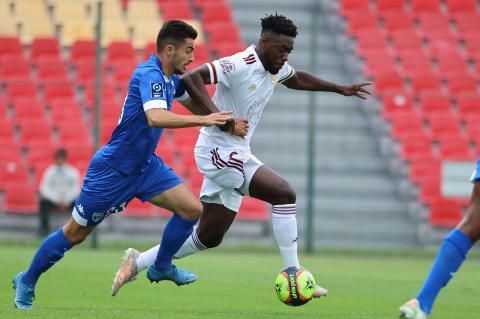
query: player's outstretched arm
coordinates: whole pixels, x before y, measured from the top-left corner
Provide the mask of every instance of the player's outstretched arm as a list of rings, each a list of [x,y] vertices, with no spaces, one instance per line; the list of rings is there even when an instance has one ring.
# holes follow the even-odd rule
[[[153,127],[170,128],[181,128],[188,127],[201,126],[224,125],[227,121],[232,120],[231,112],[218,112],[209,114],[204,116],[200,115],[183,115],[172,113],[165,109],[157,108],[146,110],[146,114],[149,126]]]
[[[301,71],[297,71],[294,76],[282,83],[287,87],[291,89],[299,90],[314,91],[320,91],[333,92],[347,96],[356,96],[365,100],[371,93],[363,87],[370,85],[372,83],[367,82],[349,85],[340,85],[333,83],[325,81],[307,72]]]

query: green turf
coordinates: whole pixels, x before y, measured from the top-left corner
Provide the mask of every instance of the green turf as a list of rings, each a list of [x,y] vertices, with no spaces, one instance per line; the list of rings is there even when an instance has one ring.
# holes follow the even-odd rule
[[[397,310],[400,304],[415,295],[430,266],[431,258],[379,256],[352,256],[333,254],[320,254],[314,257],[302,256],[303,265],[311,270],[320,284],[329,289],[330,293],[327,298],[313,301],[303,306],[294,308],[281,304],[274,295],[273,281],[281,266],[280,257],[275,253],[258,253],[218,251],[206,252],[178,261],[178,265],[194,271],[200,276],[196,283],[181,288],[170,283],[150,284],[142,273],[137,281],[124,287],[116,298],[110,296],[111,281],[118,266],[122,253],[121,249],[92,251],[87,249],[76,249],[68,253],[66,257],[40,279],[36,291],[35,309],[27,312],[13,309],[12,277],[27,266],[34,252],[31,246],[0,246],[1,265],[0,288],[0,318],[43,318],[79,319],[98,318],[106,319],[137,318],[325,318],[333,319],[356,318],[374,319],[379,318],[397,318]],[[479,318],[480,305],[478,300],[480,276],[478,259],[466,263],[447,289],[442,291],[431,318],[465,319]]]

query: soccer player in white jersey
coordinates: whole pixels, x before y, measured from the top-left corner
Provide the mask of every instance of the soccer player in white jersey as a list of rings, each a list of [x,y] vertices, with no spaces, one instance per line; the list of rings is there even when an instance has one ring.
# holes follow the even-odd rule
[[[218,246],[232,223],[241,205],[242,196],[250,196],[272,204],[272,215],[273,231],[283,259],[285,267],[299,266],[297,247],[296,194],[288,182],[256,158],[250,151],[250,141],[266,104],[270,99],[277,84],[282,84],[289,88],[299,90],[333,92],[347,96],[355,96],[365,99],[369,92],[363,87],[371,83],[365,83],[343,86],[324,81],[307,72],[294,70],[287,62],[289,55],[293,51],[297,29],[293,22],[284,16],[275,14],[261,19],[262,29],[258,45],[248,47],[245,51],[203,65],[186,74],[182,80],[193,101],[207,109],[213,109],[215,105],[220,111],[231,111],[236,119],[235,124],[249,131],[244,138],[236,137],[215,127],[202,128],[195,149],[195,157],[198,168],[204,176],[200,197],[204,207],[204,212],[200,219],[198,226],[175,255],[176,258],[181,258],[205,249]],[[135,277],[138,272],[147,268],[154,262],[158,246],[140,254],[133,248],[128,249],[121,267],[114,280],[111,294],[116,294],[121,286]],[[212,102],[205,87],[208,84],[216,84],[216,91]],[[314,297],[325,295],[328,291],[318,286],[315,289]]]

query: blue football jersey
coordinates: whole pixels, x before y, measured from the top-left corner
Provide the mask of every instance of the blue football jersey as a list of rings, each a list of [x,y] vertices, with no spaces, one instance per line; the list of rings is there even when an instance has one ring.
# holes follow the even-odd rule
[[[151,161],[163,130],[163,128],[154,128],[149,126],[146,114],[147,109],[160,108],[170,110],[174,99],[185,100],[188,96],[178,76],[174,74],[169,78],[165,77],[160,61],[156,55],[152,54],[148,60],[140,64],[134,72],[129,82],[128,91],[117,126],[113,132],[110,140],[99,152],[102,157],[107,160],[109,166],[125,174],[138,174],[144,172]]]

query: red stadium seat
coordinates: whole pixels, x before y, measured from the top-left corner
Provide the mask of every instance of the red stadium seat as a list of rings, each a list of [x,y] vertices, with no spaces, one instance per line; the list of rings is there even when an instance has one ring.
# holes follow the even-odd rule
[[[81,141],[88,144],[93,145],[93,142],[91,137],[90,132],[82,121],[78,121],[72,122],[65,122],[57,124],[59,139],[60,143],[65,144]]]
[[[465,93],[457,96],[456,101],[457,99],[458,111],[463,114],[474,113],[480,113],[480,95],[476,93]]]
[[[244,43],[242,42],[235,42],[231,43],[229,42],[227,43],[221,43],[215,44],[211,46],[217,54],[219,57],[223,57],[232,55],[238,52],[244,51],[246,47]],[[208,60],[203,62],[208,62],[209,58]]]
[[[348,33],[354,35],[360,30],[365,28],[369,29],[374,29],[378,27],[378,22],[376,13],[369,10],[359,10],[350,13],[348,17]]]
[[[403,135],[408,134],[419,132],[423,132],[423,122],[420,116],[416,113],[412,111],[406,111],[400,112],[393,113],[391,117],[392,125],[391,132],[394,137],[398,137]]]
[[[35,120],[24,120],[20,122],[19,121],[21,134],[20,139],[22,143],[27,144],[33,141],[44,141],[48,142],[52,141],[52,135],[51,130],[47,123],[38,119]]]
[[[420,109],[422,113],[427,114],[435,112],[445,112],[450,110],[450,104],[449,97],[440,93],[429,92],[420,95]]]
[[[226,4],[221,4],[214,6],[206,6],[202,8],[202,21],[204,25],[208,25],[208,24],[221,22],[225,23],[229,23],[233,21],[230,7]]]
[[[375,90],[380,93],[384,91],[393,90],[403,91],[404,87],[403,81],[399,74],[397,73],[385,73],[383,74],[378,74],[375,78],[374,80]]]
[[[7,165],[15,165],[14,168],[17,165],[22,162],[22,158],[21,151],[17,143],[14,141],[10,139],[11,140],[3,140],[0,144],[2,147],[2,152],[0,152],[0,167],[7,167]],[[0,180],[1,183],[3,181],[1,180]]]
[[[19,213],[34,214],[38,212],[38,203],[37,196],[35,188],[29,185],[25,184],[12,184],[7,187],[5,191],[5,211],[11,213]]]
[[[81,109],[80,105],[73,99],[57,99],[49,103],[49,107],[51,112],[51,120],[54,124],[62,122],[64,120],[73,119],[77,121],[82,118]]]
[[[423,45],[421,40],[416,34],[413,30],[399,30],[391,33],[391,37],[393,41],[394,45],[397,50],[408,49],[415,49],[419,51],[423,51]]]
[[[107,51],[107,56],[109,63],[116,60],[127,59],[134,59],[135,57],[135,51],[130,41],[114,41],[109,44]]]
[[[410,180],[417,183],[427,179],[431,179],[440,180],[441,168],[441,162],[437,159],[422,159],[414,161],[410,163],[409,176]]]
[[[4,117],[0,117],[0,141],[9,140],[9,141],[13,140],[14,136],[14,129],[12,123],[8,118]]]
[[[376,7],[378,11],[386,11],[390,10],[395,11],[404,11],[405,5],[405,1],[403,0],[377,0],[376,3]]]
[[[67,82],[61,81],[59,82],[49,82],[45,83],[44,94],[45,99],[48,101],[52,101],[56,99],[73,99],[75,98],[75,94],[72,85]]]
[[[477,11],[477,1],[475,0],[447,0],[447,5],[449,13],[468,12],[473,12]]]
[[[423,139],[417,138],[422,135],[412,135],[416,137],[415,139],[411,139],[404,136],[402,140],[401,149],[400,154],[401,158],[412,161],[419,157],[423,158],[426,157],[431,157],[433,154],[433,150],[430,141],[427,139]]]
[[[474,159],[470,151],[470,146],[467,140],[463,139],[459,136],[453,137],[449,139],[445,138],[441,141],[440,146],[439,153],[440,159],[445,160],[461,160],[470,161]]]
[[[186,20],[193,19],[194,17],[191,7],[187,4],[172,4],[174,3],[170,4],[160,5],[160,10],[162,14],[163,19],[166,20],[177,19]]]
[[[156,53],[156,44],[155,42],[151,42],[147,44],[146,44],[144,48],[144,53],[143,57],[144,60],[148,60],[151,55]],[[196,53],[196,52],[197,51],[193,52]],[[197,48],[197,43],[196,46]]]
[[[205,29],[209,34],[209,43],[214,44],[228,42],[241,42],[240,35],[237,25],[232,23],[230,24],[219,23],[217,24],[212,24],[205,27]]]
[[[26,62],[19,63],[19,59],[17,63],[3,63],[0,67],[0,77],[2,82],[5,81],[26,80],[30,80],[31,76],[30,66]]]
[[[419,188],[419,199],[422,203],[429,204],[437,201],[442,199],[441,190],[440,178],[430,177],[426,177],[418,180]]]
[[[64,64],[54,63],[39,63],[37,66],[37,80],[41,82],[49,81],[68,82],[69,80],[68,73],[67,69]]]
[[[466,32],[471,32],[471,31],[480,29],[480,14],[476,11],[462,11],[464,12],[459,12],[455,14],[453,16],[456,23],[457,31],[460,35]]]
[[[370,4],[370,0],[344,0],[340,2],[340,7],[342,14],[344,14],[349,11],[356,10],[360,10],[369,9]]]
[[[23,47],[21,43],[19,38],[17,37],[0,36],[0,56],[8,55],[9,56],[23,56]]]
[[[392,114],[398,112],[402,112],[406,110],[413,112],[413,104],[412,97],[408,95],[404,92],[398,91],[391,92],[387,92],[383,94],[382,101],[383,102],[382,115],[387,119],[391,118]]]
[[[436,92],[437,92],[441,89],[441,85],[440,81],[436,75],[432,73],[419,73],[421,74],[417,74],[412,77],[412,88],[415,93],[420,94],[431,91]]]
[[[37,97],[38,95],[38,91],[36,86],[32,85],[31,81],[12,81],[7,83],[7,92],[6,96],[8,100],[14,100],[20,98],[30,98]]]
[[[44,37],[46,38],[36,38],[32,40],[31,47],[31,58],[35,61],[44,56],[49,56],[60,57],[60,53],[58,40],[55,38]]]
[[[73,164],[71,165],[77,166],[77,164],[89,163],[93,155],[93,143],[91,142],[91,138],[89,142],[83,142],[80,138],[80,140],[64,144],[64,146],[67,152],[69,162]]]
[[[417,12],[426,11],[430,11],[435,12],[439,11],[440,7],[440,3],[439,0],[412,0],[411,2],[413,11]]]
[[[109,101],[117,101],[116,94],[114,87],[108,82],[104,82],[102,86],[102,102]],[[86,107],[89,108],[93,108],[95,100],[95,86],[93,85],[89,85],[91,86],[86,86],[85,97]]]
[[[443,140],[447,138],[459,135],[461,131],[459,122],[457,118],[454,113],[450,112],[446,112],[444,113],[434,113],[429,115],[428,122],[429,122],[431,138],[438,140]]]
[[[95,56],[96,52],[95,41],[93,40],[76,40],[73,44],[71,48],[71,54],[70,59],[72,63],[77,63],[80,61],[95,61]]]
[[[476,144],[477,148],[477,155],[480,148],[480,113],[478,110],[478,106],[477,109],[477,113],[472,113],[465,116],[464,117],[464,121],[466,125],[466,134],[469,140],[474,142]]]
[[[463,216],[460,204],[456,201],[451,199],[438,199],[430,204],[430,212],[429,221],[430,225],[437,227],[446,227],[450,228],[455,226],[459,223]]]
[[[383,19],[385,28],[390,31],[404,29],[409,29],[413,28],[413,22],[411,16],[406,13],[407,12],[401,11],[387,11],[382,14]]]
[[[55,144],[51,141],[43,141],[41,142],[35,141],[28,144],[28,155],[27,157],[29,165],[36,168],[39,164],[46,163],[52,164],[54,155],[57,148]]]
[[[475,78],[471,76],[465,77],[467,76],[457,76],[460,74],[456,74],[458,75],[449,79],[448,88],[450,93],[453,94],[466,93],[470,92],[473,93],[478,92],[477,87],[477,82]]]
[[[15,100],[14,105],[14,120],[19,121],[26,119],[34,120],[38,118],[41,120],[45,120],[44,105],[39,102],[34,96],[30,98],[19,98]]]
[[[448,31],[450,27],[448,18],[444,15],[442,13],[433,11],[434,12],[419,12],[416,16],[420,23],[420,26],[423,31],[427,31],[446,30]]]
[[[29,184],[29,173],[27,168],[22,164],[18,162],[9,162],[0,165],[0,180],[2,185],[5,186],[9,183],[18,183]]]

